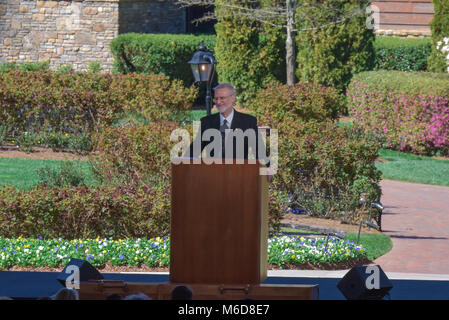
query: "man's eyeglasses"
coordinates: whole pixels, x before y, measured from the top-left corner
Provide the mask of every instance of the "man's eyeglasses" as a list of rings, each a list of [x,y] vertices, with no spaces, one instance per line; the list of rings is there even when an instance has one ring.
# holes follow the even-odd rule
[[[229,97],[233,95],[227,95],[229,96],[218,97],[214,97],[213,101],[214,100],[215,101],[219,101],[224,100]]]

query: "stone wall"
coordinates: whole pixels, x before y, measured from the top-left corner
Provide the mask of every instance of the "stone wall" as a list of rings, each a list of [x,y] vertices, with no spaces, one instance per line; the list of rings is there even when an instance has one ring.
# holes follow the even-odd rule
[[[75,70],[85,70],[89,62],[95,61],[100,63],[104,71],[112,71],[113,57],[109,48],[110,42],[120,33],[131,32],[154,33],[178,33],[185,32],[185,9],[178,9],[171,1],[155,0],[140,1],[124,0],[87,0],[57,1],[15,0],[0,0],[0,62],[14,62],[21,63],[25,62],[50,61],[50,68],[54,70],[63,65],[72,65]]]

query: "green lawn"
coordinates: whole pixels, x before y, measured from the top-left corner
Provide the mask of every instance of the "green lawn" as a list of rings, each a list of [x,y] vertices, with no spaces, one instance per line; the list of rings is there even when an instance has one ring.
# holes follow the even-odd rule
[[[384,234],[367,234],[361,233],[359,243],[366,251],[367,257],[372,261],[388,252],[392,249],[392,242],[389,236]],[[300,236],[307,234],[314,235],[319,235],[318,233],[305,230],[294,229],[288,228],[281,228],[281,232],[285,232],[296,233]],[[347,241],[356,243],[357,239],[357,233],[347,233],[343,241]],[[325,237],[324,235],[320,235],[321,237]]]
[[[393,246],[392,242],[389,236],[384,234],[365,234],[361,233],[359,243],[365,248],[367,255],[368,259],[372,261],[381,256],[385,254],[391,250]],[[355,244],[357,240],[357,233],[347,233],[345,240],[354,241]]]
[[[449,186],[449,160],[441,160],[429,157],[415,155],[398,151],[386,149],[379,149],[379,157],[388,161],[386,162],[376,162],[376,166],[382,173],[382,179],[394,180],[442,186]],[[352,124],[352,120],[337,122],[337,125],[350,127]]]
[[[199,120],[203,117],[207,115],[207,111],[205,110],[192,110],[191,113],[191,120],[194,121]]]
[[[429,157],[419,156],[386,149],[382,149],[379,151],[379,155],[382,159],[389,160],[386,162],[376,162],[376,167],[382,171],[382,178],[386,179],[403,181],[434,185],[449,186],[449,160],[440,160]]]
[[[18,188],[27,189],[37,184],[39,179],[37,173],[37,169],[47,166],[54,168],[59,167],[64,161],[50,160],[39,160],[15,158],[0,158],[0,186],[5,185],[14,186]],[[84,171],[87,179],[86,184],[90,184],[93,180],[88,163],[83,161],[77,161]]]

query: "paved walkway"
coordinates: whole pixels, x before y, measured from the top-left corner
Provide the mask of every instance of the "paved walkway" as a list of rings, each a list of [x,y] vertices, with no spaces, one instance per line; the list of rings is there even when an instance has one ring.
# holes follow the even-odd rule
[[[391,237],[393,244],[392,250],[374,261],[386,272],[433,274],[449,275],[449,187],[435,186],[387,180],[381,181],[382,193],[381,201],[385,208],[382,217],[382,224],[383,232]]]

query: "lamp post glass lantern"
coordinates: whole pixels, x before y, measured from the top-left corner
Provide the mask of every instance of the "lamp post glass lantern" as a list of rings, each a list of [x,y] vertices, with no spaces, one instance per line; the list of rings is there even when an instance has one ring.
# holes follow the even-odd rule
[[[192,59],[188,62],[191,66],[192,72],[196,83],[197,82],[206,82],[207,87],[206,92],[206,103],[207,115],[210,115],[211,111],[211,84],[215,73],[215,69],[216,61],[212,53],[208,51],[208,49],[203,43],[196,49],[198,49],[194,54]]]

